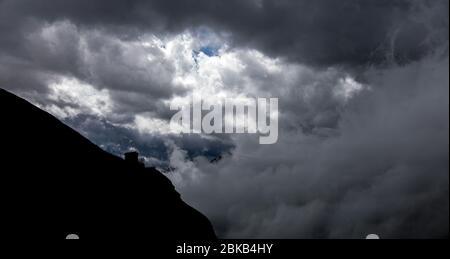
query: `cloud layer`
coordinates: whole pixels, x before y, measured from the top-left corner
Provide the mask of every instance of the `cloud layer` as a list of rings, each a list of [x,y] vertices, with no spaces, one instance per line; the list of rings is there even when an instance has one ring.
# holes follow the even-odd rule
[[[362,238],[368,233],[377,233],[386,238],[412,238],[443,237],[448,234],[448,82],[448,61],[427,60],[404,67],[397,67],[367,76],[378,82],[377,87],[353,100],[340,115],[341,119],[334,135],[330,137],[287,130],[282,131],[279,143],[270,147],[258,145],[256,140],[238,137],[236,141],[237,145],[232,155],[225,158],[217,164],[211,164],[199,158],[194,169],[191,162],[186,161],[186,168],[180,167],[173,179],[178,183],[187,200],[191,202],[214,219],[220,234],[226,237],[291,238]],[[179,163],[180,155],[172,157]]]

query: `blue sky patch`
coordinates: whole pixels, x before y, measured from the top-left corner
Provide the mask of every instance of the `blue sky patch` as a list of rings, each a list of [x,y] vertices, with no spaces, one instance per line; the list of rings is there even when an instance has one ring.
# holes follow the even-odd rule
[[[205,55],[209,57],[218,56],[219,48],[210,46],[204,46],[197,50],[195,50],[193,51],[196,56],[200,54],[200,53],[204,53]]]

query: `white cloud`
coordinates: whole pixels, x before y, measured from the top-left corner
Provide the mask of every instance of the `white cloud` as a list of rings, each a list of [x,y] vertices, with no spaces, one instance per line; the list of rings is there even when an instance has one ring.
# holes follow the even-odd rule
[[[97,116],[104,117],[112,112],[112,101],[109,94],[109,91],[105,89],[99,90],[88,84],[79,81],[73,78],[61,78],[60,80],[49,84],[49,91],[48,98],[53,104],[43,107],[60,118],[73,117],[80,114],[96,115]]]
[[[346,102],[350,99],[356,94],[360,91],[364,89],[362,84],[355,81],[356,80],[348,76],[347,77],[339,79],[338,83],[334,90],[334,94],[339,98],[342,98],[343,101]]]
[[[125,122],[127,127],[133,127],[142,133],[156,133],[167,134],[168,123],[169,103],[189,103],[192,94],[201,94],[202,98],[212,103],[230,99],[240,100],[246,97],[280,97],[280,112],[282,118],[291,118],[283,124],[296,124],[298,120],[327,122],[330,112],[325,110],[347,102],[364,87],[347,74],[335,69],[319,71],[300,65],[269,57],[254,49],[230,48],[227,42],[228,36],[214,33],[206,28],[183,32],[177,35],[161,36],[150,34],[131,40],[120,39],[100,30],[81,29],[67,21],[47,24],[43,29],[34,34],[35,43],[40,49],[35,55],[36,59],[58,60],[76,58],[78,73],[64,74],[56,74],[48,86],[52,94],[46,106],[48,110],[60,117],[74,116],[81,113],[97,115],[121,123],[119,118],[130,118]],[[208,55],[202,52],[202,48],[214,48],[217,55]],[[327,108],[322,103],[324,102],[337,102]],[[305,112],[298,112],[299,107],[305,107]],[[63,45],[67,49],[59,49]]]

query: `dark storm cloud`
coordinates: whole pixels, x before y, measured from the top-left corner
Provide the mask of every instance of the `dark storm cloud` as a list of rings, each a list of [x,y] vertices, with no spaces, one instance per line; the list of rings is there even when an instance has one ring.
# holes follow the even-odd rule
[[[262,0],[240,1],[235,0],[227,1],[161,1],[157,0],[111,1],[69,1],[53,0],[37,1],[29,0],[9,1],[2,2],[3,15],[2,28],[20,25],[32,18],[49,22],[66,19],[81,26],[110,28],[123,37],[132,36],[141,31],[175,32],[195,26],[206,25],[233,33],[235,44],[258,47],[268,53],[304,63],[327,66],[335,64],[366,65],[387,60],[387,50],[394,54],[396,59],[404,62],[422,57],[427,51],[427,45],[432,38],[430,26],[447,26],[448,36],[448,23],[444,24],[448,15],[448,1],[370,0],[359,1],[353,0],[334,1],[330,0],[308,1],[294,1],[284,0],[278,1]],[[422,20],[416,11],[424,7],[429,8],[433,19]],[[2,42],[8,43],[8,39],[3,39]]]
[[[199,26],[209,26],[214,31],[230,32],[229,44],[240,48],[255,47],[272,56],[285,58],[291,61],[322,67],[371,65],[386,62],[403,63],[420,58],[448,38],[448,1],[366,0],[273,1],[265,0],[237,1],[185,1],[139,0],[125,1],[113,0],[79,1],[57,0],[5,0],[0,3],[0,85],[5,88],[26,92],[30,90],[45,92],[49,83],[57,76],[74,77],[98,87],[115,90],[114,96],[117,100],[118,108],[123,110],[131,107],[128,103],[142,103],[142,99],[148,100],[147,105],[154,103],[153,107],[134,106],[131,111],[158,110],[158,101],[182,93],[182,89],[170,85],[174,70],[173,65],[156,52],[158,64],[142,66],[142,59],[147,49],[128,50],[126,46],[129,42],[138,39],[143,33],[166,34],[176,33]],[[42,30],[53,26],[57,29],[43,36]]]
[[[449,92],[448,59],[430,58],[417,63],[368,72],[368,80],[375,87],[352,100],[345,109],[340,109],[341,117],[337,135],[323,139],[314,135],[302,134],[294,130],[281,130],[279,143],[269,146],[262,146],[250,138],[240,137],[236,140],[236,148],[232,155],[215,164],[199,160],[197,170],[193,170],[189,162],[180,176],[195,174],[194,181],[184,180],[180,186],[185,199],[205,213],[213,220],[219,235],[231,238],[246,238],[250,237],[267,238],[363,238],[370,233],[376,233],[385,238],[437,238],[448,237],[449,189],[448,135],[449,125],[448,116]]]

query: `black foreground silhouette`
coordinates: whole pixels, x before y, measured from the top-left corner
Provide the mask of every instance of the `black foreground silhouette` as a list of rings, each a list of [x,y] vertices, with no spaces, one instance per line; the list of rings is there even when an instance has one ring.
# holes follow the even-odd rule
[[[106,152],[52,116],[20,98],[0,88],[0,131],[1,141],[0,166],[2,201],[1,205],[2,219],[0,235],[4,238],[47,239],[63,239],[70,234],[75,234],[81,239],[138,239],[207,240],[216,238],[212,225],[206,217],[182,201],[172,184],[164,175],[152,168],[146,168],[137,161],[137,154],[130,153],[125,160]]]

